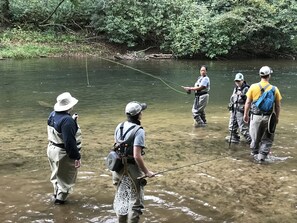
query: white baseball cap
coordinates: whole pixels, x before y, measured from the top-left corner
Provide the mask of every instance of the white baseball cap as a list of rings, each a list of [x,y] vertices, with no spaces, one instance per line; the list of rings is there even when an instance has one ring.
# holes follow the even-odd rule
[[[72,97],[70,93],[68,92],[64,92],[58,96],[56,100],[57,100],[56,104],[54,106],[54,110],[58,112],[70,110],[68,109],[72,108],[76,103],[77,105],[78,100],[76,98]]]
[[[146,109],[147,107],[146,103],[141,103],[136,101],[132,101],[127,104],[125,109],[125,113],[129,115],[134,116],[138,114],[142,111]]]
[[[269,75],[273,73],[273,70],[268,66],[264,66],[260,69],[259,74],[261,76],[265,76]]]
[[[235,81],[243,81],[244,79],[244,75],[241,73],[237,73],[235,76],[234,82]]]

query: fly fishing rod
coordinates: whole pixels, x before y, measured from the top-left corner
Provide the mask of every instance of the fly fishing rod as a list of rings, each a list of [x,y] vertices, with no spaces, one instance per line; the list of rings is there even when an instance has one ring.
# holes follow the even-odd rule
[[[181,94],[186,94],[186,93],[179,90],[178,90],[167,83],[167,82],[171,82],[170,83],[181,87],[182,86],[178,84],[167,80],[166,81],[162,78],[149,73],[141,70],[119,62],[109,59],[101,57],[98,57],[101,59],[118,65],[122,66],[126,68],[128,68],[141,73],[149,76],[160,81],[169,88],[174,91]]]
[[[223,159],[229,156],[230,155],[226,155],[224,156],[216,157],[212,159],[200,161],[201,162],[197,162],[185,165],[174,168],[172,168],[161,171],[158,172],[153,174],[153,176],[159,175],[164,173],[178,170],[184,168],[192,166],[197,165],[208,162],[212,162],[211,161]],[[146,176],[142,176],[140,177],[136,178],[140,180],[146,178],[148,177]]]
[[[87,86],[88,87],[90,87],[89,77],[88,68],[88,63],[87,56],[85,62],[86,72]]]

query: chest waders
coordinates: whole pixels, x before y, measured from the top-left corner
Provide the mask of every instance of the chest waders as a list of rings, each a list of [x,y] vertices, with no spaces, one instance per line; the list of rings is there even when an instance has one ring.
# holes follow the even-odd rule
[[[236,122],[236,117],[238,102],[239,96],[238,94],[235,102],[235,106],[233,106],[233,111],[231,112],[235,113],[232,115],[234,116],[231,130],[229,142],[229,150],[230,148],[231,142],[233,134],[235,122]]]
[[[120,139],[117,143],[117,153],[121,156],[123,168],[123,172],[117,185],[117,189],[113,204],[114,209],[117,214],[118,215],[123,217],[127,215],[131,212],[133,207],[134,207],[136,202],[140,199],[140,190],[138,180],[136,179],[137,183],[133,178],[129,172],[128,167],[129,162],[133,166],[136,164],[133,155],[133,144],[136,132],[143,127],[136,125],[131,126],[124,134],[123,129],[124,122],[120,126]],[[129,131],[132,131],[130,135],[127,140],[123,140]]]

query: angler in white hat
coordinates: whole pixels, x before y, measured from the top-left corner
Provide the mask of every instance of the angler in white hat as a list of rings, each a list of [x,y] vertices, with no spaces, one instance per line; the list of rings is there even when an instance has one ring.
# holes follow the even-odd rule
[[[64,204],[68,196],[72,191],[76,181],[77,173],[77,168],[79,168],[81,164],[81,157],[80,153],[81,145],[81,131],[79,126],[77,123],[78,114],[71,115],[70,113],[78,101],[76,98],[72,97],[68,91],[59,95],[53,111],[49,115],[47,128],[49,145],[48,143],[47,153],[52,173],[50,180],[53,185],[54,191],[55,204]]]
[[[282,97],[278,88],[274,86],[269,83],[270,78],[273,71],[269,66],[264,66],[259,70],[259,74],[261,81],[252,85],[246,94],[247,98],[245,105],[244,120],[246,123],[250,123],[249,132],[252,140],[250,146],[251,151],[251,155],[254,157],[255,161],[260,163],[264,162],[270,152],[273,143],[274,137],[275,128],[279,118],[281,105],[281,101]]]

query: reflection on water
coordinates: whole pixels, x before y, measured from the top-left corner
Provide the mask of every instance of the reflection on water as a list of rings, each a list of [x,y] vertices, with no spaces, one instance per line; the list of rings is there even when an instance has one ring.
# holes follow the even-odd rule
[[[297,127],[295,115],[297,96],[296,89],[297,77],[296,73],[297,65],[295,61],[222,61],[218,62],[200,61],[129,61],[123,63],[162,78],[171,86],[179,90],[181,85],[192,85],[197,79],[199,64],[208,64],[211,83],[210,102],[206,110],[209,126],[202,129],[192,128],[191,108],[194,96],[181,94],[171,89],[159,80],[125,67],[97,59],[89,59],[88,72],[89,86],[87,81],[85,59],[37,59],[35,60],[13,60],[1,61],[0,72],[1,79],[0,88],[1,155],[0,160],[0,218],[1,222],[105,222],[112,223],[117,221],[112,206],[115,188],[111,185],[111,174],[106,169],[104,160],[113,141],[113,132],[116,125],[124,119],[124,107],[129,100],[145,101],[149,107],[144,113],[142,122],[147,134],[147,146],[145,158],[149,167],[155,172],[171,169],[175,169],[149,180],[145,192],[145,210],[141,222],[176,222],[181,223],[200,222],[297,222],[297,206],[296,135]],[[277,127],[275,141],[272,152],[266,165],[255,164],[249,154],[248,144],[243,143],[229,146],[224,140],[227,133],[229,114],[226,107],[232,90],[234,74],[241,71],[249,83],[258,81],[258,69],[265,64],[274,67],[272,83],[279,87],[284,98],[280,122]],[[79,120],[83,133],[82,163],[74,193],[70,195],[68,204],[64,206],[53,206],[52,187],[49,181],[50,172],[46,155],[46,120],[57,95],[64,91],[68,91],[80,100],[74,111],[80,115]]]

